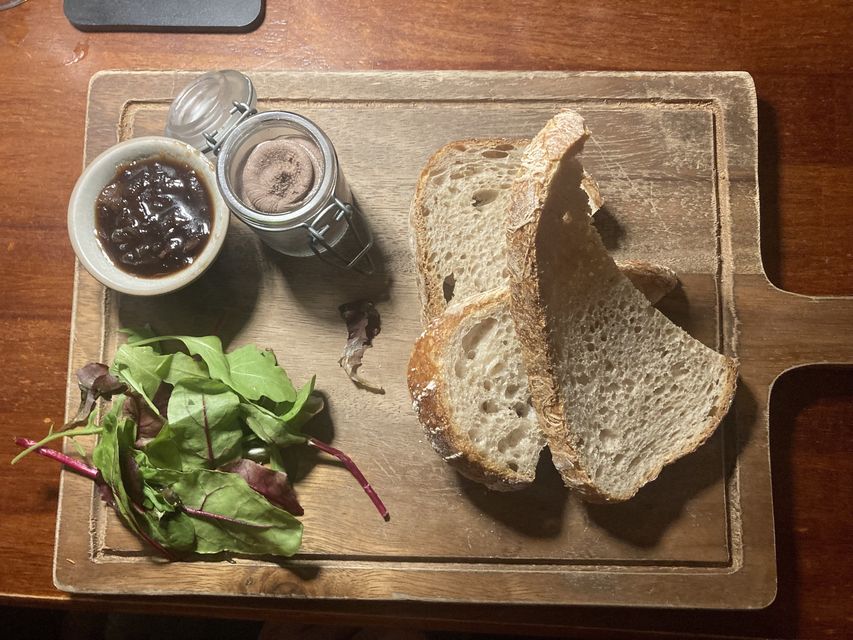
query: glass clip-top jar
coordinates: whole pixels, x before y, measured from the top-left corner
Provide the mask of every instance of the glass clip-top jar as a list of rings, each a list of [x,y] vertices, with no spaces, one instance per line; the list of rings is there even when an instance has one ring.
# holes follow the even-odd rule
[[[285,111],[258,112],[256,93],[250,78],[236,70],[207,72],[185,87],[171,104],[165,134],[189,143],[208,155],[215,164],[219,191],[232,212],[259,235],[263,242],[280,253],[293,256],[316,256],[341,268],[369,274],[375,269],[369,252],[373,244],[372,234],[354,199],[340,166],[331,140],[315,123],[301,115]]]

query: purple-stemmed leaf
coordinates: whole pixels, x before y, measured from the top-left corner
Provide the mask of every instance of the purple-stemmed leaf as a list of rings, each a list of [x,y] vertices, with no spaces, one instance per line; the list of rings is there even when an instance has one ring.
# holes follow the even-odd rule
[[[251,488],[243,478],[233,473],[197,468],[187,472],[161,472],[162,484],[167,485],[179,499],[183,512],[193,517],[196,536],[195,553],[207,554],[228,551],[249,554],[272,554],[289,556],[297,551],[301,543],[302,525],[291,513],[272,504],[263,496]],[[158,484],[157,476],[151,478],[150,482]]]
[[[188,380],[174,386],[168,405],[168,421],[170,436],[181,455],[183,468],[202,467],[213,469],[239,458],[244,430],[239,419],[239,397],[222,382],[215,380]]]
[[[245,480],[250,487],[265,497],[272,503],[294,515],[301,516],[304,512],[290,483],[287,476],[284,472],[274,470],[247,459],[241,459],[224,466],[219,470],[237,474]]]
[[[73,471],[94,481],[98,480],[99,474],[97,469],[89,466],[85,462],[71,457],[66,454],[56,450],[45,447],[39,447],[34,450],[36,454],[58,461]],[[36,441],[22,437],[17,437],[14,442],[19,446],[26,449],[37,445]]]
[[[381,499],[353,460],[346,454],[340,450],[312,437],[307,439],[307,444],[337,458],[357,481],[368,496],[383,519],[387,521],[390,519],[390,514]]]

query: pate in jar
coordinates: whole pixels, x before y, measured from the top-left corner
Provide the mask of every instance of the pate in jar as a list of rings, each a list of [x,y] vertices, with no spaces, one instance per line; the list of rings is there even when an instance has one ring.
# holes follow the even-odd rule
[[[231,211],[257,234],[264,243],[280,253],[292,256],[317,256],[342,268],[369,274],[374,270],[369,252],[373,243],[371,232],[355,202],[330,139],[318,126],[306,117],[287,111],[256,112],[255,91],[250,79],[237,71],[218,71],[205,74],[187,86],[176,98],[170,110],[166,132],[195,146],[215,158],[217,185],[223,199]]]

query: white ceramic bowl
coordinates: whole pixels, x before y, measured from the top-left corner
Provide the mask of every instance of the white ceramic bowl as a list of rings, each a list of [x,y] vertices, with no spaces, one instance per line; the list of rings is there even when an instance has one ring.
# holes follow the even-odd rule
[[[143,296],[158,295],[177,290],[196,280],[213,262],[222,248],[228,227],[230,212],[219,194],[214,167],[201,152],[185,143],[172,138],[153,136],[132,139],[113,146],[100,155],[86,167],[77,182],[71,196],[68,209],[68,230],[71,243],[79,261],[90,274],[109,288],[128,294]],[[137,276],[120,269],[107,256],[97,240],[95,228],[95,203],[102,190],[115,176],[119,164],[147,157],[158,156],[186,163],[195,170],[207,186],[212,202],[212,233],[205,247],[192,264],[172,274],[154,278]]]

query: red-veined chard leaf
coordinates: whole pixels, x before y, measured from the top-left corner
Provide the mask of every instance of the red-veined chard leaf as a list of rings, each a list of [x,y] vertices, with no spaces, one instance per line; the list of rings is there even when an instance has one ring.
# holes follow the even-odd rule
[[[175,386],[170,397],[167,414],[171,440],[175,443],[181,455],[183,468],[201,466],[212,469],[240,457],[243,430],[239,422],[239,397],[221,382],[214,380],[188,380]]]
[[[301,516],[304,512],[288,479],[286,473],[266,467],[244,458],[219,468],[219,470],[237,474],[245,480],[250,487],[262,495],[273,504],[278,506],[296,516]]]
[[[180,473],[178,480],[168,486],[192,516],[196,539],[195,553],[210,554],[228,551],[244,554],[278,555],[291,556],[297,551],[301,543],[302,525],[292,514],[271,504],[267,499],[250,487],[246,481],[237,474],[203,469]]]

